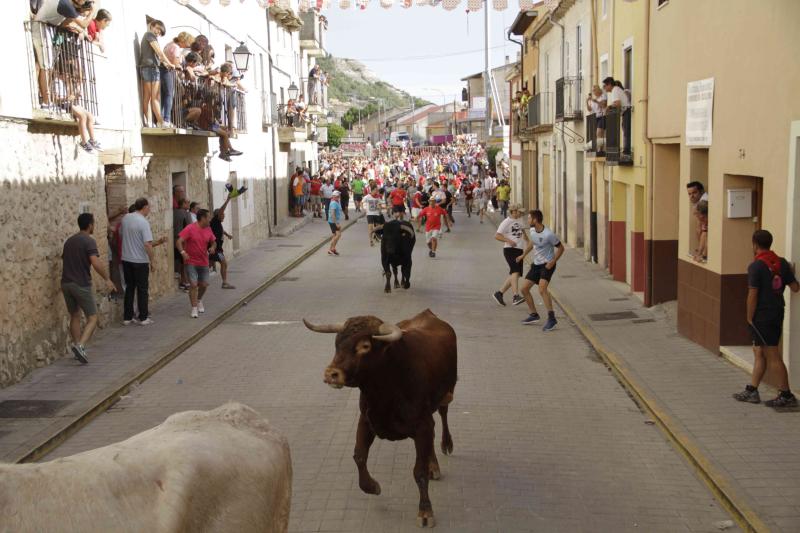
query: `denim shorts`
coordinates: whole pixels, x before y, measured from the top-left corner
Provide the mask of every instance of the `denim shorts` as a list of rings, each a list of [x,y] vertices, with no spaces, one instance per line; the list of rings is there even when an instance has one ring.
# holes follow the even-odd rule
[[[186,264],[185,266],[187,275],[192,285],[203,284],[207,284],[209,279],[209,266],[199,266]]]
[[[140,76],[143,81],[148,82],[156,82],[160,81],[160,71],[158,67],[140,67]]]

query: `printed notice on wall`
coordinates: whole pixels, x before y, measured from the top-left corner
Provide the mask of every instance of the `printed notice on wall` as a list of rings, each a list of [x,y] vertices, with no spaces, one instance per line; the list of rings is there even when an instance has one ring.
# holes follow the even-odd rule
[[[712,146],[712,123],[713,107],[714,77],[702,80],[694,81],[687,83],[687,96],[685,145],[690,146]]]

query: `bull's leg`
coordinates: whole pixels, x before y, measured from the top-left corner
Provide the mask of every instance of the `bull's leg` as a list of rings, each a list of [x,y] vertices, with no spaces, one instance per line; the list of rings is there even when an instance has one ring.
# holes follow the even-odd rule
[[[394,286],[395,290],[400,288],[400,284],[398,278],[398,267],[395,265],[393,265],[392,268],[394,276]]]
[[[418,427],[414,438],[416,451],[416,460],[413,472],[415,480],[418,486],[420,494],[419,510],[418,514],[417,523],[418,527],[435,527],[435,521],[432,508],[428,492],[431,454],[433,453],[434,423],[431,414],[426,419],[421,422]]]
[[[443,428],[442,432],[441,449],[443,454],[447,455],[451,455],[453,451],[453,440],[449,428],[447,416],[448,414],[448,405],[443,405],[438,408],[438,410],[442,420],[442,424]]]
[[[431,452],[429,462],[429,479],[433,480],[437,480],[441,479],[441,472],[438,460],[435,453],[435,446],[431,446]],[[435,434],[434,439],[435,441]]]
[[[401,268],[402,276],[402,281],[403,279],[402,285],[404,289],[409,289],[410,287],[411,260],[409,258],[408,262],[403,264]]]
[[[382,492],[379,483],[372,478],[367,469],[367,461],[370,448],[375,438],[375,434],[370,427],[363,413],[361,413],[358,424],[355,449],[353,457],[358,469],[359,481],[359,486],[364,493],[378,495]]]

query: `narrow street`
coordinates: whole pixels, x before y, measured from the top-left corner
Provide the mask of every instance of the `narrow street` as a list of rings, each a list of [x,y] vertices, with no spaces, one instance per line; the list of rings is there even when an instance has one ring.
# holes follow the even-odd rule
[[[232,399],[255,408],[289,437],[295,475],[290,531],[415,531],[418,493],[411,474],[414,452],[412,442],[375,441],[368,464],[384,492],[378,497],[360,492],[352,456],[358,410],[358,390],[333,390],[322,383],[322,372],[333,356],[333,336],[311,333],[299,322],[304,317],[314,321],[337,321],[368,313],[393,322],[429,308],[455,328],[459,343],[459,379],[449,417],[456,450],[451,457],[440,456],[443,478],[432,484],[431,497],[439,531],[477,532],[548,531],[716,531],[715,523],[730,518],[661,433],[639,409],[566,316],[557,311],[559,327],[546,334],[537,326],[521,326],[525,306],[500,308],[490,298],[506,271],[499,243],[492,240],[494,226],[457,212],[454,232],[445,236],[436,259],[428,259],[423,236],[418,234],[410,290],[384,294],[377,247],[369,248],[363,220],[345,232],[338,247],[342,257],[329,257],[323,248],[57,449],[48,459],[65,456],[119,441],[159,423],[175,411],[212,408]],[[569,283],[555,274],[553,285]],[[328,226],[314,222],[321,236]]]

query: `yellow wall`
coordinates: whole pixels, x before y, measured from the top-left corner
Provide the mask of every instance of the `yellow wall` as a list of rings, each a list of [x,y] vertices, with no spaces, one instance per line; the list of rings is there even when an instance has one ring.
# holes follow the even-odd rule
[[[800,118],[800,62],[796,59],[800,46],[800,2],[793,0],[772,0],[755,5],[749,0],[704,0],[700,2],[672,1],[659,8],[651,1],[650,107],[649,122],[650,135],[655,138],[685,137],[686,82],[714,77],[713,138],[708,161],[708,188],[710,195],[709,226],[709,260],[707,267],[720,274],[743,273],[747,265],[739,254],[723,252],[723,247],[747,248],[750,240],[733,242],[732,238],[742,240],[742,235],[726,235],[724,228],[731,225],[724,223],[725,175],[762,177],[764,186],[762,227],[769,230],[775,238],[775,249],[780,254],[785,253],[786,225],[787,163],[789,155],[789,130],[791,121]],[[686,200],[680,202],[680,251],[689,249],[690,207]],[[681,188],[690,178],[690,153],[687,147],[681,146]]]

